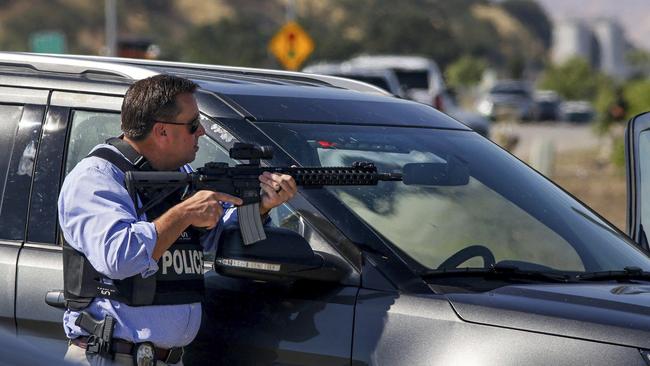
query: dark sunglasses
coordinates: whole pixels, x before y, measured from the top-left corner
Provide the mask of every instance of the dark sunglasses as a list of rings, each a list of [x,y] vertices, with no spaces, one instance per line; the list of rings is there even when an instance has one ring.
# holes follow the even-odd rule
[[[167,124],[180,125],[184,125],[188,126],[189,132],[190,134],[194,134],[198,129],[200,125],[200,115],[191,121],[187,123],[171,122],[156,120],[156,122]]]

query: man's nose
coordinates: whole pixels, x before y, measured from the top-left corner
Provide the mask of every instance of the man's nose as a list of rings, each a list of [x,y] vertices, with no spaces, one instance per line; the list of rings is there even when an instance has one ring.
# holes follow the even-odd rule
[[[201,124],[195,133],[197,136],[198,137],[203,136],[201,135],[205,135],[205,130],[202,124]]]

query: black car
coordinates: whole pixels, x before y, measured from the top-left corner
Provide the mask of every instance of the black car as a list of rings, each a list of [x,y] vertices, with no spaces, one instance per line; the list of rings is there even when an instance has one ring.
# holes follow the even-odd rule
[[[534,97],[534,102],[535,120],[540,121],[556,121],[560,120],[560,108],[562,101],[561,97],[554,91],[548,90],[540,90],[535,92]]]
[[[638,116],[629,132],[629,154],[636,165],[630,168],[630,232],[637,243],[567,193],[482,136],[431,107],[378,93],[375,89],[343,79],[278,71],[121,59],[0,53],[0,270],[3,295],[0,299],[0,325],[50,355],[63,355],[67,345],[62,328],[62,241],[56,218],[56,197],[65,174],[96,144],[119,133],[119,111],[124,92],[134,80],[158,73],[181,75],[197,82],[201,88],[196,94],[206,132],[194,165],[195,169],[212,160],[237,164],[227,153],[236,141],[273,146],[274,158],[262,162],[274,166],[349,166],[358,161],[373,162],[379,171],[403,175],[403,181],[389,181],[367,186],[330,186],[300,189],[294,200],[274,210],[266,241],[243,247],[236,229],[225,231],[213,260],[205,261],[207,291],[201,332],[183,356],[185,364],[328,365],[544,365],[567,364],[612,365],[650,365],[650,258],[643,228],[648,218],[642,202],[648,155],[650,115]]]

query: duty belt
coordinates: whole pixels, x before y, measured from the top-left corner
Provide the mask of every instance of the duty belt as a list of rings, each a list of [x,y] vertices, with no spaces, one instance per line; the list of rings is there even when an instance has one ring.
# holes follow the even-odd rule
[[[156,361],[162,361],[168,364],[173,364],[177,363],[182,359],[183,351],[183,347],[176,347],[169,349],[157,348],[150,342],[134,343],[118,338],[113,338],[113,331],[115,324],[115,319],[110,315],[106,315],[102,321],[98,321],[91,316],[87,311],[81,311],[75,323],[76,325],[90,334],[90,336],[83,336],[71,340],[70,343],[86,350],[86,354],[95,355],[112,359],[116,353],[127,354],[132,355],[135,366],[155,366]]]
[[[111,352],[113,353],[128,354],[133,356],[136,361],[136,364],[142,364],[136,359],[141,358],[147,359],[149,355],[149,350],[151,350],[151,354],[155,356],[155,360],[164,362],[168,364],[175,364],[181,361],[184,351],[182,347],[175,347],[168,349],[158,348],[149,342],[139,343],[133,343],[117,338],[113,338],[111,344]],[[87,349],[89,337],[85,336],[83,336],[70,340],[70,343],[83,349]]]

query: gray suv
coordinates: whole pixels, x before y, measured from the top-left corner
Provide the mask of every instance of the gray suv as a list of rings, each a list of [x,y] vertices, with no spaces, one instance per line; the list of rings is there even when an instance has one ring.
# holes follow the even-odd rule
[[[62,241],[56,219],[56,199],[63,177],[96,144],[119,133],[120,107],[124,92],[134,80],[163,72],[188,77],[201,85],[196,94],[205,131],[194,168],[213,160],[238,164],[226,154],[236,141],[273,146],[276,155],[263,163],[275,166],[348,166],[357,161],[373,162],[380,171],[401,173],[412,178],[363,187],[337,186],[304,189],[289,203],[274,210],[265,242],[243,247],[236,229],[226,231],[220,238],[219,248],[205,264],[204,316],[200,333],[184,354],[184,364],[265,365],[547,365],[559,364],[620,365],[650,365],[650,260],[644,231],[648,218],[643,203],[650,152],[650,115],[635,118],[628,134],[630,165],[630,238],[567,193],[488,140],[430,106],[388,96],[372,86],[344,79],[278,71],[137,60],[0,53],[0,273],[3,294],[0,298],[0,326],[49,354],[62,356],[67,345],[62,328]]]

